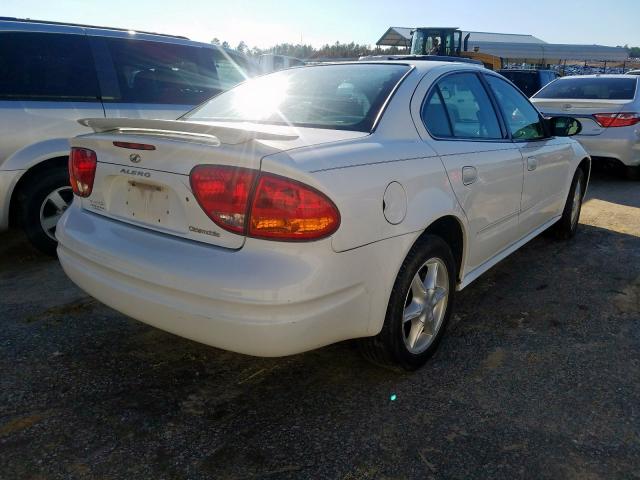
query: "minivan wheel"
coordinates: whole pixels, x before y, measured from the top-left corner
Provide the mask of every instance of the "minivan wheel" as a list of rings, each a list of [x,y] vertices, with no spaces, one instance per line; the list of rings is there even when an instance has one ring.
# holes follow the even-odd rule
[[[359,347],[364,356],[375,364],[386,366],[399,366],[407,370],[414,370],[424,365],[436,350],[442,337],[451,314],[456,282],[455,263],[449,246],[438,236],[425,235],[411,250],[404,261],[396,279],[391,294],[383,327],[379,335],[359,340]]]
[[[553,227],[553,232],[558,239],[567,240],[573,237],[577,230],[585,191],[586,181],[583,170],[579,168],[575,174],[570,188],[569,193],[562,216],[558,222]]]
[[[67,169],[57,168],[43,172],[39,177],[24,188],[22,192],[23,201],[21,211],[21,225],[32,244],[38,249],[48,255],[55,256],[57,244],[55,237],[56,223],[73,200],[73,193],[69,183]]]

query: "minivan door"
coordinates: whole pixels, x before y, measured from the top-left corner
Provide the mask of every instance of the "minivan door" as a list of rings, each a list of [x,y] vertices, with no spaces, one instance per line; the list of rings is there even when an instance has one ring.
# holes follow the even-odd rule
[[[93,59],[87,38],[80,28],[68,34],[18,31],[0,31],[0,130],[2,137],[0,144],[0,164],[15,152],[25,146],[51,139],[64,139],[88,132],[86,128],[77,123],[78,119],[89,117],[104,117]]]

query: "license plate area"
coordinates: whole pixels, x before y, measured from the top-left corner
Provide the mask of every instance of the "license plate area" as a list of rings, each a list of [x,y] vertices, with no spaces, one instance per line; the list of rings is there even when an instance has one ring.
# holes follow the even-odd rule
[[[127,183],[127,188],[125,200],[125,211],[127,216],[134,221],[159,226],[165,226],[170,212],[170,197],[168,189],[160,186],[137,181],[129,180]]]

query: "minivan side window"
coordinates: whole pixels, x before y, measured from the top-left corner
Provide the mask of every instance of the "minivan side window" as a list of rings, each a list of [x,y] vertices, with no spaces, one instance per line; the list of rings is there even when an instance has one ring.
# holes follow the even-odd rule
[[[540,115],[533,105],[516,89],[511,85],[505,81],[492,75],[485,75],[487,82],[492,90],[501,109],[508,128],[514,140],[520,140],[525,141],[545,138],[545,130]]]
[[[1,32],[0,37],[0,99],[9,100],[50,101],[99,101],[100,95],[93,57],[86,36],[78,34],[34,33],[24,32]]]
[[[161,42],[110,38],[106,40],[114,65],[120,92],[118,97],[109,100],[113,102],[194,105],[222,91],[217,79],[213,56],[203,54],[204,48]]]
[[[425,125],[433,136],[452,137],[466,139],[502,139],[503,136],[496,113],[485,89],[478,77],[473,73],[460,73],[446,76],[436,84],[422,109],[422,117]]]
[[[226,90],[245,80],[250,73],[249,65],[245,60],[227,52],[221,49],[212,49],[213,57],[220,89]]]

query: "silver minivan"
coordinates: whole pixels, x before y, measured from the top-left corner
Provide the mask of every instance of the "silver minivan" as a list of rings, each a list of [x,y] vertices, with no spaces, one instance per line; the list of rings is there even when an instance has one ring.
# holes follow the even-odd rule
[[[249,59],[235,52],[211,45],[192,41],[182,37],[72,24],[0,18],[0,232],[12,225],[22,226],[33,245],[46,253],[55,254],[55,229],[58,219],[72,200],[67,167],[70,138],[91,131],[76,121],[88,117],[123,117],[175,119],[203,101],[257,73],[257,66]]]

